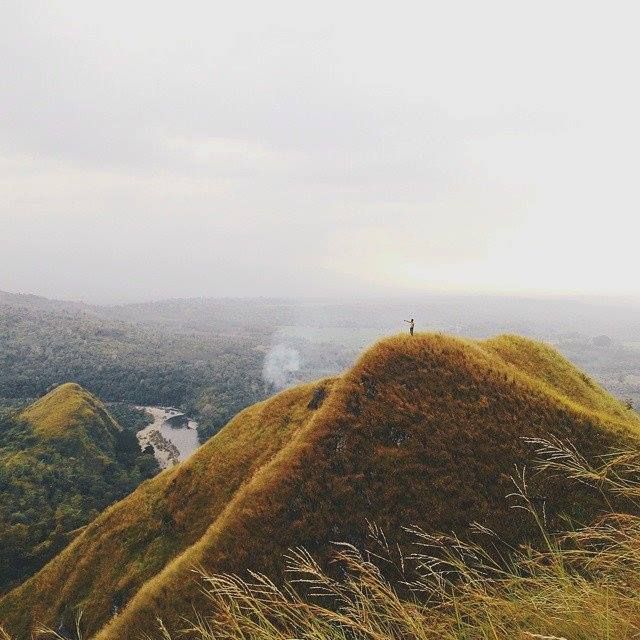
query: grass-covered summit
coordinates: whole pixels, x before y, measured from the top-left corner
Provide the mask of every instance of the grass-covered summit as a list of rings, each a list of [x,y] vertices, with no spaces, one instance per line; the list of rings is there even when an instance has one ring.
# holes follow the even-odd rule
[[[176,629],[201,605],[202,594],[193,569],[199,566],[212,573],[258,570],[277,577],[287,548],[304,546],[324,563],[330,558],[332,540],[364,546],[369,522],[374,522],[402,546],[406,541],[405,526],[418,525],[427,531],[454,531],[464,538],[473,522],[482,522],[511,544],[535,539],[537,533],[526,518],[506,506],[514,465],[527,465],[532,454],[523,437],[555,437],[572,442],[589,458],[619,446],[637,446],[640,419],[548,347],[509,335],[482,342],[427,334],[386,338],[372,347],[341,377],[291,389],[243,411],[187,461],[155,477],[101,515],[38,574],[0,600],[0,620],[21,639],[38,623],[54,625],[62,619],[69,625],[81,609],[88,636],[106,640],[125,640],[151,630],[159,616]],[[568,489],[552,480],[532,479],[529,486],[535,498],[544,501],[550,525],[567,517],[586,523],[603,508],[601,495],[586,488]]]
[[[121,428],[97,398],[76,384],[68,383],[54,389],[21,412],[0,418],[0,591],[33,573],[68,543],[76,529],[85,525],[111,503],[129,493],[144,479],[158,470],[151,452],[141,453],[135,436]]]
[[[115,422],[98,399],[79,385],[75,383],[66,383],[57,387],[35,402],[20,413],[19,418],[29,422],[38,434],[47,437],[62,437],[81,434],[89,435],[88,430],[92,431],[91,435],[99,435],[103,438],[114,440],[116,432],[121,431],[121,427]]]

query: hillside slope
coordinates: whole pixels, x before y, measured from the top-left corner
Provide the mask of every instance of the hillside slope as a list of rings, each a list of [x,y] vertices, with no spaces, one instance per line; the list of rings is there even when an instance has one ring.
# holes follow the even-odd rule
[[[69,383],[56,388],[16,415],[5,416],[0,422],[0,590],[31,574],[68,543],[70,533],[90,521],[109,504],[127,494],[145,478],[156,472],[157,468],[151,453],[141,454],[134,435],[121,429],[99,400],[76,384]]]
[[[327,560],[332,539],[364,545],[368,520],[375,522],[402,544],[403,526],[415,524],[431,531],[454,531],[464,536],[473,521],[484,522],[512,544],[536,538],[530,522],[504,506],[514,464],[525,464],[531,455],[521,436],[556,436],[573,441],[589,457],[638,440],[640,420],[548,347],[509,335],[483,342],[436,335],[396,336],[377,343],[342,378],[290,390],[244,411],[185,463],[161,474],[100,516],[69,546],[32,579],[0,600],[0,621],[23,638],[36,621],[55,625],[63,618],[69,625],[78,607],[83,610],[88,633],[102,640],[129,639],[153,628],[158,616],[175,626],[192,613],[201,597],[193,570],[198,565],[212,572],[259,570],[278,576],[282,555],[289,547],[303,545],[321,559]],[[551,523],[566,514],[580,521],[591,517],[602,507],[599,496],[585,489],[559,490],[553,482],[531,481],[531,490],[546,497]]]
[[[146,580],[152,577],[177,555],[199,539],[240,487],[285,444],[320,404],[321,396],[330,388],[332,381],[328,380],[318,384],[302,386],[282,393],[268,402],[262,402],[241,413],[217,436],[204,445],[181,465],[168,469],[139,487],[131,496],[110,508],[88,527],[68,548],[34,579],[0,605],[0,619],[18,620],[45,619],[55,623],[58,617],[73,619],[78,594],[87,594],[85,620],[92,625],[106,619],[126,602]],[[56,617],[48,616],[49,611],[55,611]]]

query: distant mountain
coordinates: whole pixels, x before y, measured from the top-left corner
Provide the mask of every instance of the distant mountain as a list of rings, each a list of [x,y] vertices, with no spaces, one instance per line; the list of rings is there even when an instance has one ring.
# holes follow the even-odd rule
[[[0,421],[0,591],[23,579],[39,568],[69,542],[79,528],[87,524],[107,506],[133,490],[139,483],[159,471],[152,452],[141,452],[134,433],[123,430],[107,411],[99,400],[76,384],[67,383],[56,388],[19,413],[2,417]]]
[[[31,294],[13,293],[0,291],[0,305],[8,305],[20,307],[28,309],[43,311],[57,311],[76,312],[91,313],[92,308],[91,306],[81,302],[57,300]]]
[[[279,579],[283,555],[290,547],[305,546],[325,565],[331,557],[331,540],[364,545],[369,521],[381,526],[391,541],[406,544],[405,526],[418,525],[430,532],[453,531],[464,538],[475,521],[491,526],[506,543],[537,542],[540,533],[527,518],[505,504],[515,466],[531,462],[531,452],[523,437],[556,437],[573,442],[589,459],[621,446],[639,446],[640,418],[547,346],[511,335],[478,342],[433,334],[387,338],[370,348],[345,375],[290,389],[243,411],[185,462],[158,475],[94,520],[71,544],[36,575],[0,600],[0,621],[20,639],[27,638],[36,623],[71,625],[78,611],[82,610],[86,636],[102,640],[130,640],[154,628],[159,617],[175,629],[204,604],[194,566],[213,572],[263,571]],[[606,506],[600,494],[579,484],[569,487],[554,478],[530,477],[531,499],[543,501],[551,527],[568,517],[579,522],[590,520]]]
[[[606,334],[622,342],[640,340],[640,328],[637,319],[640,308],[640,299],[596,297],[533,297],[490,295],[421,293],[415,296],[367,298],[363,299],[227,298],[206,297],[169,299],[149,302],[101,305],[50,299],[29,294],[14,294],[0,291],[0,304],[18,305],[31,309],[77,311],[105,318],[156,327],[171,331],[231,335],[270,335],[274,328],[293,325],[310,329],[321,327],[376,329],[383,334],[395,327],[410,312],[417,320],[418,326],[445,331],[462,331],[466,334],[481,336],[503,331],[516,331],[525,335],[555,337],[572,332],[592,336]]]

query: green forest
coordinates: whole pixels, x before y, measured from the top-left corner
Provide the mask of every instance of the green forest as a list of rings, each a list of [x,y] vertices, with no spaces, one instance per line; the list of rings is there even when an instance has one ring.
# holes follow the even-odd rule
[[[78,530],[94,519],[106,506],[128,494],[144,480],[158,473],[157,463],[150,447],[141,452],[134,432],[130,429],[121,429],[99,401],[76,385],[63,385],[22,412],[3,412],[0,416],[0,592],[18,582],[38,569],[68,543]],[[58,420],[63,427],[53,431],[54,420]]]
[[[168,331],[95,316],[85,312],[65,309],[45,309],[0,304],[0,398],[8,399],[1,404],[20,404],[13,399],[36,398],[56,385],[69,381],[77,382],[105,401],[141,405],[175,406],[189,412],[198,419],[200,437],[203,442],[241,409],[264,398],[272,391],[262,380],[261,371],[264,352],[256,338],[250,336],[243,338]]]

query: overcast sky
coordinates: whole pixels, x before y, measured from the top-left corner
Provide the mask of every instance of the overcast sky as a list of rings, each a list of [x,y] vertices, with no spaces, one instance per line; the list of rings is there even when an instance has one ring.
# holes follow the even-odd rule
[[[638,14],[634,3],[542,2],[276,2],[120,2],[4,0],[0,7],[0,289],[91,301],[123,301],[206,295],[363,295],[444,290],[533,293],[640,294],[638,272],[640,111]]]

